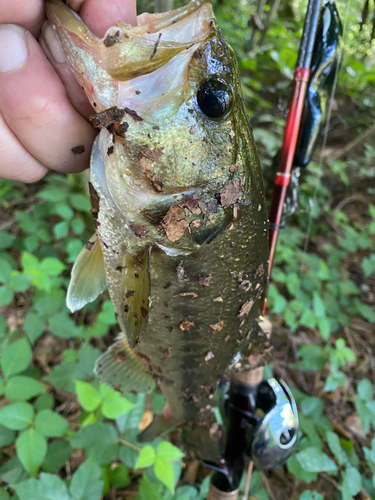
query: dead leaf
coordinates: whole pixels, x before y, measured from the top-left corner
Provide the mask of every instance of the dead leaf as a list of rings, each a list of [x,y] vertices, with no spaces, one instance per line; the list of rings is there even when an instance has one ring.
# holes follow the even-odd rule
[[[181,330],[186,331],[190,331],[191,328],[195,325],[194,322],[191,322],[187,320],[183,320],[180,324],[179,326]]]
[[[174,296],[174,297],[181,296],[192,296],[194,298],[198,298],[198,295],[196,293],[192,292],[184,292],[186,293],[182,293],[175,295]]]
[[[221,331],[224,326],[224,320],[222,320],[214,324],[209,325],[215,332],[217,331]]]
[[[199,286],[200,285],[206,287],[208,287],[212,278],[212,276],[200,276],[198,279]]]
[[[166,233],[168,239],[173,242],[178,240],[187,232],[189,232],[189,223],[186,219],[186,214],[185,209],[177,205],[171,207],[164,218],[162,222],[162,226]]]
[[[241,319],[243,319],[247,317],[254,303],[254,301],[250,299],[251,300],[246,301],[241,307],[238,316]]]
[[[222,189],[218,192],[218,197],[223,208],[226,208],[233,204],[242,198],[243,191],[239,179],[234,180],[226,183]]]
[[[150,231],[141,225],[129,225],[130,228],[136,236],[140,238],[146,235]]]

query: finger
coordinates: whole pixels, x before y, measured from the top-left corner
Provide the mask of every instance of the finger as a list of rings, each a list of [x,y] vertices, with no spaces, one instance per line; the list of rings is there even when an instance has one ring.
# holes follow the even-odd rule
[[[69,172],[79,172],[88,166],[91,146],[96,133],[92,126],[81,116],[74,109],[69,101],[63,85],[44,55],[39,45],[31,35],[18,27],[10,25],[0,26],[0,97],[0,107],[9,126],[23,145],[40,163],[53,170]]]
[[[26,150],[14,134],[7,125],[1,113],[0,114],[0,178],[15,180],[25,182],[33,182],[41,179],[48,171],[48,169],[42,165],[29,153]]]
[[[88,119],[94,112],[82,88],[71,71],[69,67],[64,53],[53,29],[47,20],[43,25],[39,39],[40,44],[44,53],[50,62],[63,83],[69,99],[74,108],[84,117]]]
[[[113,0],[109,2],[101,0],[87,0],[82,2],[75,0],[75,6],[80,8],[80,15],[85,24],[99,37],[103,37],[110,26],[116,26],[119,20],[123,21],[134,26],[137,26],[136,5],[136,0]]]
[[[30,31],[34,36],[38,35],[41,27],[45,18],[44,9],[44,4],[43,0],[27,0],[27,7],[25,4],[25,0],[0,0],[0,24],[17,24]]]

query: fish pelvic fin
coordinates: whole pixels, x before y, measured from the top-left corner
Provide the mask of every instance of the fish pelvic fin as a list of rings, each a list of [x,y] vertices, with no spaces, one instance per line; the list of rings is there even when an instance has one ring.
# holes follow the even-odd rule
[[[106,286],[106,281],[103,254],[96,233],[94,234],[82,249],[77,258],[72,269],[71,276],[71,280],[68,289],[66,303],[71,312],[80,309],[88,303],[96,299],[99,294],[105,290]]]
[[[135,255],[124,254],[121,267],[122,277],[122,293],[121,312],[118,311],[118,321],[125,332],[130,346],[133,347],[139,343],[145,331],[148,321],[150,302],[151,289],[150,274],[150,248],[147,248]]]
[[[116,341],[105,353],[100,356],[96,362],[94,370],[95,375],[102,380],[103,383],[123,392],[128,392],[132,391],[144,393],[152,392],[155,387],[155,382],[150,374],[146,370],[139,356],[131,349],[124,333],[121,333],[116,340]]]

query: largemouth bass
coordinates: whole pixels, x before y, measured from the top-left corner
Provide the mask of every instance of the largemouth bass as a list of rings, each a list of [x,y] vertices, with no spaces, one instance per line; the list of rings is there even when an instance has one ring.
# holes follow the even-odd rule
[[[67,301],[72,312],[92,301],[107,285],[122,332],[116,343],[97,362],[96,373],[105,382],[123,391],[150,392],[158,385],[166,397],[167,407],[142,434],[146,441],[179,426],[185,446],[207,459],[217,459],[219,431],[213,409],[218,381],[234,372],[255,367],[259,360],[255,353],[261,352],[267,339],[259,327],[258,320],[267,271],[268,245],[267,216],[261,171],[248,116],[243,103],[235,56],[217,25],[210,1],[195,0],[186,6],[168,13],[138,15],[138,26],[133,27],[122,22],[108,30],[103,39],[97,38],[74,12],[58,0],[48,3],[48,15],[70,65],[96,112],[91,121],[101,130],[92,150],[90,190],[96,233],[85,246],[74,265]]]

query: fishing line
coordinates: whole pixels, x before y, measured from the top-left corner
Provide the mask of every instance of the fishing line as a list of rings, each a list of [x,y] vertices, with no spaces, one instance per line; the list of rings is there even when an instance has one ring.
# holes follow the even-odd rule
[[[340,69],[343,53],[344,42],[347,29],[348,19],[352,0],[347,0],[346,5],[345,16],[343,28],[342,42],[340,45],[338,55],[338,63],[335,68],[334,81],[332,87],[328,106],[327,119],[323,136],[323,141],[319,161],[319,172],[322,169],[325,153],[330,125],[333,101],[337,85],[338,75]],[[308,219],[308,223],[304,241],[304,252],[307,253],[312,226],[313,216],[313,212],[316,201],[317,193],[317,183],[314,188],[313,195],[311,200],[311,206]]]

